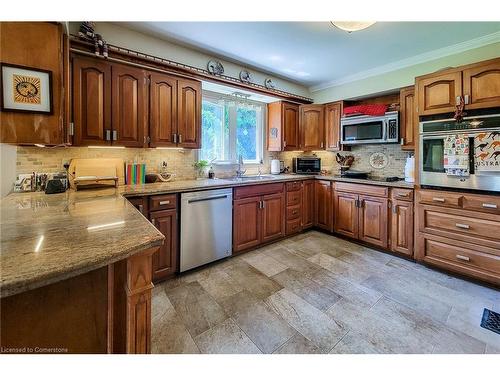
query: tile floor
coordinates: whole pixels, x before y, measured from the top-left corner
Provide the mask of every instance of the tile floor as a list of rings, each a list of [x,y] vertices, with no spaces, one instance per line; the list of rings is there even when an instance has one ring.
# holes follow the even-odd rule
[[[152,353],[500,353],[500,335],[479,327],[484,306],[500,312],[500,291],[492,289],[439,272],[406,260],[314,231],[312,231],[206,267],[157,285],[153,291],[152,314]]]

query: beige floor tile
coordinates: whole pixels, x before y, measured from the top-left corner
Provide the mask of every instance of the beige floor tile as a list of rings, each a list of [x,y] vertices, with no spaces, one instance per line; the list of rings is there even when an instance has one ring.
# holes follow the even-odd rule
[[[183,322],[189,332],[193,337],[202,333],[227,319],[227,316],[222,308],[216,302],[201,286],[198,282],[192,282],[166,291],[167,296],[175,309],[179,317]]]
[[[487,344],[486,349],[486,354],[500,354],[500,346],[497,347],[489,344]]]
[[[199,283],[205,291],[206,291],[218,302],[223,299],[235,294],[243,290],[243,288],[239,285],[234,283],[231,278],[226,272],[220,270],[212,273],[208,277],[198,280]]]
[[[327,310],[326,314],[340,326],[347,331],[347,330],[354,329],[358,326],[360,321],[363,321],[370,318],[370,312],[366,305],[359,304],[353,303],[347,299],[342,298]]]
[[[275,351],[274,354],[321,354],[321,351],[316,345],[299,333],[298,333],[290,339],[282,346]]]
[[[266,298],[266,303],[270,306],[284,319],[294,328],[305,337],[310,340],[324,352],[329,352],[345,333],[343,329],[323,312],[309,304],[305,301],[286,289],[284,289]]]
[[[383,342],[378,342],[374,339],[369,338],[365,335],[357,331],[349,331],[342,339],[330,352],[330,354],[390,354],[394,353],[391,349],[386,347]]]
[[[207,331],[194,338],[195,341],[202,353],[213,354],[257,354],[261,353],[257,346],[253,343],[243,331],[236,325],[232,319],[228,319]]]
[[[321,310],[326,310],[340,299],[340,296],[333,291],[325,287],[306,277],[301,273],[292,269],[288,269],[274,276],[273,279],[281,285],[309,303],[313,306]]]
[[[277,282],[267,277],[256,269],[244,262],[243,263],[235,264],[227,268],[225,271],[231,278],[232,282],[243,289],[247,290],[260,299],[264,299],[282,288]]]
[[[261,300],[247,290],[244,290],[240,292],[225,298],[221,299],[219,303],[226,313],[227,315],[232,316],[239,311],[241,311],[248,308],[252,305],[257,303]]]
[[[311,262],[318,265],[323,268],[337,275],[342,276],[351,281],[355,282],[360,283],[368,278],[374,274],[363,268],[354,266],[324,253],[319,254],[315,255],[307,259]]]
[[[235,322],[257,346],[263,353],[271,353],[281,346],[297,333],[290,325],[272,310],[264,302],[260,302],[251,305],[247,308],[239,311],[234,314],[233,319]]]
[[[266,251],[265,254],[275,259],[289,268],[303,273],[306,276],[313,274],[321,268],[318,265],[314,264],[303,258],[294,254],[289,251],[284,247],[277,247],[273,249]]]
[[[271,277],[287,269],[287,267],[278,261],[271,257],[264,254],[260,253],[255,254],[249,253],[249,255],[243,260],[261,272],[268,277]]]

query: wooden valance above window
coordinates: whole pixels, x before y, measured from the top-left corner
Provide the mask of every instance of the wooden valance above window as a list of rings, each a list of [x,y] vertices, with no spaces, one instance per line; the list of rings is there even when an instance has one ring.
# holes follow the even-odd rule
[[[243,83],[238,79],[233,77],[222,75],[212,75],[207,70],[180,63],[113,45],[108,44],[108,59],[113,61],[155,70],[184,77],[192,78],[214,82],[267,95],[273,96],[280,100],[284,100],[300,104],[309,104],[313,102],[313,99],[276,89],[269,89],[262,85],[251,83]],[[73,52],[105,59],[102,55],[96,55],[94,44],[80,39],[74,35],[70,35],[70,50]]]

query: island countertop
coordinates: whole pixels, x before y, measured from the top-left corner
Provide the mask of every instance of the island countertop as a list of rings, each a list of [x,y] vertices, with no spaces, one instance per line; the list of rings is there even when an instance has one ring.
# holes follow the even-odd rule
[[[205,190],[218,188],[313,179],[349,182],[394,187],[413,188],[413,185],[402,181],[392,182],[353,179],[336,176],[315,176],[288,174],[283,174],[266,179],[237,181],[226,179],[183,180],[161,183],[122,186],[97,190],[69,191],[59,194],[47,195],[43,193],[12,193],[0,201],[0,296],[5,297],[43,286],[91,271],[128,257],[138,252],[161,244],[164,237],[154,226],[131,205],[124,196],[133,196]]]

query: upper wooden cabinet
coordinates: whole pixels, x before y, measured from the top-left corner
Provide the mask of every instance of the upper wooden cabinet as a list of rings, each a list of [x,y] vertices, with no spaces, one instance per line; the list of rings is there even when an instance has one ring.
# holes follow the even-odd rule
[[[73,144],[81,146],[88,145],[103,145],[109,143],[111,136],[111,65],[98,60],[82,57],[75,57],[73,60],[73,112],[74,134]]]
[[[145,147],[147,143],[146,135],[147,117],[147,79],[144,70],[118,64],[113,64],[112,69],[112,141],[114,145],[134,147]]]
[[[340,143],[340,123],[342,112],[342,102],[333,102],[325,105],[325,149],[332,151],[337,151],[341,150],[342,145]]]
[[[463,93],[466,106],[467,109],[473,109],[489,107],[500,107],[500,59],[486,61],[473,65],[463,70]]]
[[[118,145],[132,147],[170,147],[201,148],[201,108],[202,102],[201,85],[199,81],[174,77],[169,75],[136,68],[123,64],[117,64],[106,61],[74,55],[73,60],[73,119],[75,130],[73,145]]]
[[[415,101],[415,93],[414,86],[410,86],[412,87],[407,87],[400,90],[400,128],[401,148],[405,150],[413,150],[415,147],[415,139],[414,134],[418,121],[416,114]]]
[[[456,104],[460,101],[460,97],[463,97],[465,104],[465,109],[479,109],[500,106],[500,58],[490,60],[446,70],[419,77],[416,78],[416,89],[418,100],[418,115],[429,115],[443,113],[454,112]]]
[[[306,151],[319,150],[324,148],[324,106],[311,104],[312,105],[304,105],[300,106],[300,143],[299,145],[301,150]]]
[[[68,62],[64,55],[68,51],[64,47],[64,38],[62,25],[49,22],[0,22],[0,59],[2,63],[50,71],[52,79],[52,113],[41,113],[0,111],[0,142],[16,144],[45,144],[49,145],[60,144],[64,142],[64,127],[67,126],[66,120],[65,96],[68,82],[65,80]]]
[[[300,135],[299,128],[299,106],[291,103],[279,101],[268,104],[268,128],[267,137],[268,151],[292,151],[299,150]]]

